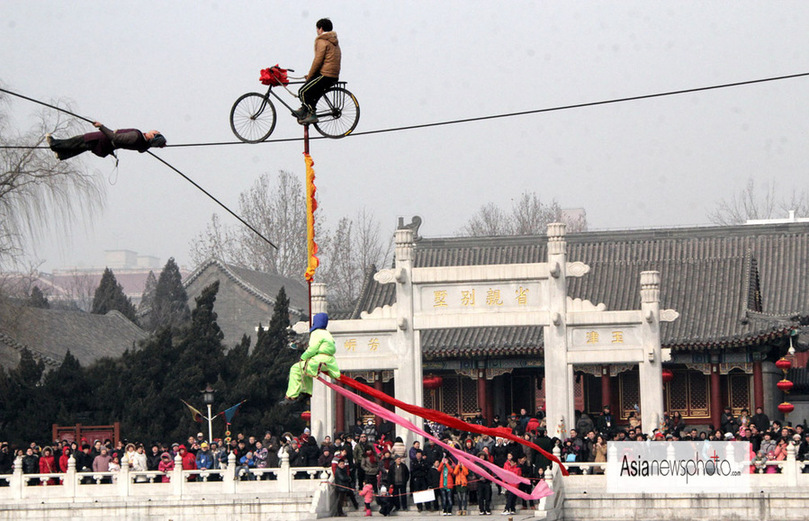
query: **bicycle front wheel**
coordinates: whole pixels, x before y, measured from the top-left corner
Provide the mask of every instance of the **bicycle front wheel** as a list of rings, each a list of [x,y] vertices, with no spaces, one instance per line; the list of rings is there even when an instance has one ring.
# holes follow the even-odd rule
[[[360,107],[354,95],[343,87],[332,87],[324,93],[322,97],[317,101],[316,110],[318,122],[313,125],[319,133],[326,137],[333,138],[339,138],[349,135],[357,126],[360,115]]]
[[[276,111],[270,100],[262,94],[256,93],[243,94],[234,104],[230,114],[230,123],[233,133],[242,141],[250,143],[257,143],[265,140],[273,132],[276,122]]]

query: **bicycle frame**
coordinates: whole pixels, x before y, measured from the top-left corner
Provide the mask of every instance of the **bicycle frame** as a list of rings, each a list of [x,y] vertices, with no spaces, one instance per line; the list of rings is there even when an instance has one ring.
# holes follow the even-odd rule
[[[282,98],[273,91],[273,85],[270,85],[267,92],[264,96],[264,101],[258,111],[259,114],[264,110],[266,103],[271,95],[291,112],[295,111],[296,109],[287,104]],[[332,103],[330,99],[326,98],[325,100],[329,107],[329,112],[325,113],[319,113],[318,116],[326,115],[333,112],[337,108],[342,108],[340,107],[335,107]],[[345,88],[346,82],[342,82],[338,81],[333,87],[341,87]],[[301,85],[306,82],[301,81],[294,82],[289,82],[289,85]],[[341,104],[342,106],[342,100],[340,100]],[[297,98],[297,96],[293,94]]]

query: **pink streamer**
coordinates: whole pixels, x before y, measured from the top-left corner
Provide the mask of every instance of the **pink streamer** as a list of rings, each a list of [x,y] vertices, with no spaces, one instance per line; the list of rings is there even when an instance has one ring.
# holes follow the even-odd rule
[[[408,420],[369,400],[347,389],[327,381],[323,377],[317,376],[319,380],[336,392],[372,413],[376,415],[399,425],[428,439],[432,439],[435,443],[449,451],[455,458],[475,473],[484,477],[502,486],[522,499],[529,500],[538,500],[554,493],[543,479],[539,481],[530,494],[525,493],[517,488],[514,483],[530,484],[530,480],[514,473],[499,467],[493,463],[480,458],[473,458],[463,451],[445,443],[424,431]],[[495,473],[497,478],[479,466],[480,463]]]

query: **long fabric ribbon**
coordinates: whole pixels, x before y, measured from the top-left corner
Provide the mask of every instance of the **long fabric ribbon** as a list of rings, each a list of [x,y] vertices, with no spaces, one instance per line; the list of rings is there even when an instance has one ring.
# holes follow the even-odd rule
[[[476,458],[461,450],[438,439],[417,426],[408,420],[361,396],[326,380],[318,375],[319,380],[330,388],[368,411],[433,441],[446,450],[472,471],[502,486],[524,500],[537,500],[552,495],[553,492],[544,480],[539,481],[530,494],[519,489],[515,484],[531,484],[531,481],[481,458]],[[487,471],[479,465],[487,467],[491,472]]]
[[[442,412],[413,405],[403,402],[343,374],[338,381],[350,387],[422,418],[436,422],[458,430],[480,434],[484,434],[494,437],[501,437],[514,441],[539,452],[552,461],[559,465],[562,473],[567,477],[568,471],[558,458],[530,441],[513,434],[509,428],[505,427],[491,428],[480,425],[468,423]]]
[[[311,283],[314,279],[315,272],[319,264],[319,260],[317,256],[318,250],[318,246],[315,240],[315,220],[314,213],[317,208],[315,177],[315,173],[313,167],[314,162],[309,154],[305,154],[306,174],[306,200],[307,212],[306,216],[307,236],[307,267],[305,273],[305,279]]]

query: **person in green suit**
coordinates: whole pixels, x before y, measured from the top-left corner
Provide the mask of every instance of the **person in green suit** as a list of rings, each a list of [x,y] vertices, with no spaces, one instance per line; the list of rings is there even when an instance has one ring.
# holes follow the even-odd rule
[[[328,317],[327,313],[318,313],[313,318],[308,347],[301,356],[300,361],[292,365],[290,369],[288,387],[283,402],[289,403],[310,397],[312,393],[313,380],[320,372],[324,372],[334,379],[340,378],[340,373],[335,357],[336,348],[334,339],[331,334],[327,331]]]

